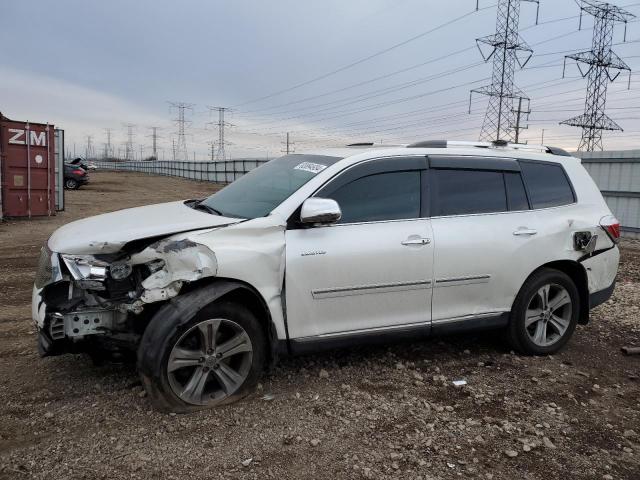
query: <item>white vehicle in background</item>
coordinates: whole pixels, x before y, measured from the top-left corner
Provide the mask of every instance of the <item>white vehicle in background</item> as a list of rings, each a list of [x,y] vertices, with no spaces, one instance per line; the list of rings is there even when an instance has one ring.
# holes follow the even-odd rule
[[[429,141],[402,147],[378,148],[363,146],[284,156],[268,163],[207,198],[130,209],[75,221],[55,231],[43,249],[33,292],[33,317],[39,332],[39,347],[42,355],[84,351],[92,355],[136,352],[140,375],[153,403],[162,410],[184,411],[231,402],[250,392],[265,368],[281,355],[356,344],[488,328],[504,331],[514,348],[525,354],[554,354],[567,343],[578,323],[588,323],[590,309],[608,299],[613,291],[619,258],[619,226],[580,160],[556,148],[496,143]]]

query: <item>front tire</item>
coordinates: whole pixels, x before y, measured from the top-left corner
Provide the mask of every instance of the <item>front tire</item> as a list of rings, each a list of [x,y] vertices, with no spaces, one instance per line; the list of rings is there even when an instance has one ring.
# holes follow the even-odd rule
[[[512,309],[507,333],[509,342],[515,350],[528,355],[549,355],[555,353],[565,346],[571,337],[578,322],[580,306],[580,300],[579,293],[575,284],[569,276],[562,272],[554,269],[545,268],[536,272],[525,282],[517,296]]]
[[[177,319],[170,325],[162,324],[161,344],[156,356],[139,355],[139,368],[144,386],[152,403],[158,410],[181,413],[228,404],[238,400],[250,393],[263,372],[267,354],[265,334],[258,320],[250,310],[241,305],[228,302],[213,303],[206,306],[188,321],[183,323]],[[162,322],[167,319],[155,317],[146,330],[154,328],[154,321]],[[157,372],[156,375],[144,372]]]
[[[71,178],[67,178],[64,182],[64,185],[66,189],[73,190],[78,189],[80,185],[79,184],[75,179]]]

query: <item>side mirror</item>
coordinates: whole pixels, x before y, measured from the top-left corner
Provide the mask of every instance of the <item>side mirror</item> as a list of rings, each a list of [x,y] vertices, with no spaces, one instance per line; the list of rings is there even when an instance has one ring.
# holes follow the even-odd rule
[[[312,197],[307,199],[302,205],[300,217],[300,222],[307,224],[321,224],[325,225],[334,223],[340,220],[342,215],[341,210],[337,202],[332,199]]]

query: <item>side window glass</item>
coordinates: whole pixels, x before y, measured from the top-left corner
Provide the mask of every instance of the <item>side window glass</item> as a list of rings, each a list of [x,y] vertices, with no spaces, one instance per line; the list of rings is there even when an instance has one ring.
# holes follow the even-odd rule
[[[340,187],[334,192],[325,196],[337,201],[342,211],[342,218],[340,223],[349,223],[420,218],[420,171],[415,171],[389,172],[362,177]]]
[[[434,185],[434,194],[437,200],[437,211],[434,215],[454,215],[479,213],[502,212],[507,211],[507,203],[504,180],[502,172],[473,170],[439,169],[433,169],[431,173]]]
[[[507,190],[507,195],[509,210],[512,211],[528,210],[529,206],[523,182],[520,173],[516,172],[504,172],[505,185]]]
[[[520,163],[524,180],[527,186],[533,208],[542,208],[569,204],[575,201],[574,195],[566,175],[563,169],[560,165],[521,161]]]

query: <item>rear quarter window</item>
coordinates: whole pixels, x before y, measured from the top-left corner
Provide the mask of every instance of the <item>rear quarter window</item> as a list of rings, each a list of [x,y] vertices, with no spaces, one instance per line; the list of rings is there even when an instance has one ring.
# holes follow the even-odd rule
[[[567,176],[562,166],[556,164],[521,161],[520,164],[522,173],[529,195],[532,208],[536,209],[543,208],[566,205],[575,202],[575,198],[574,193]]]

